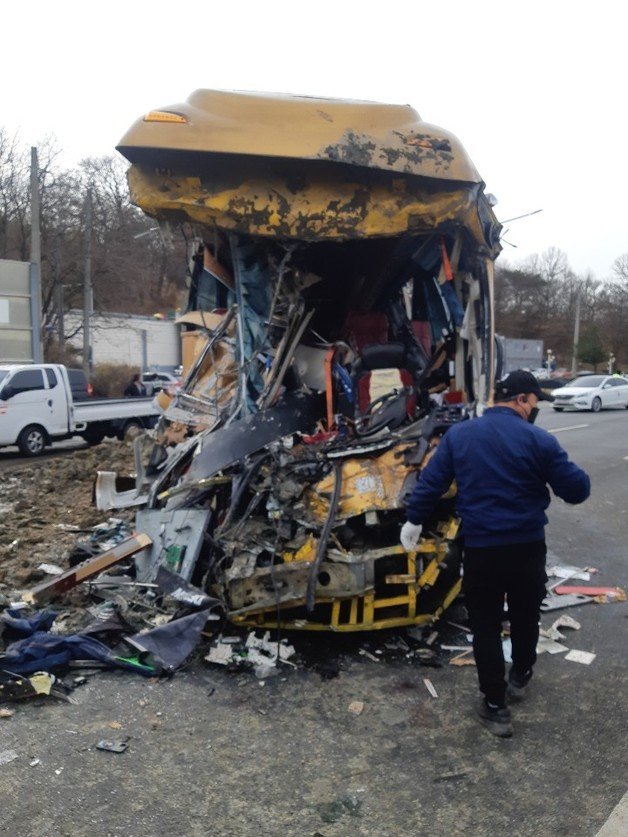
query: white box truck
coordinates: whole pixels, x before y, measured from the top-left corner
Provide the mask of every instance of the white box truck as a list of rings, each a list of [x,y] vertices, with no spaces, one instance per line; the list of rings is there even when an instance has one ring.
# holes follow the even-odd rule
[[[53,441],[79,435],[92,444],[99,443],[105,436],[122,438],[130,427],[147,428],[153,425],[159,413],[149,398],[91,399],[79,402],[74,402],[67,367],[57,364],[31,364],[27,365],[0,365],[0,447],[16,445],[25,456],[37,456]]]

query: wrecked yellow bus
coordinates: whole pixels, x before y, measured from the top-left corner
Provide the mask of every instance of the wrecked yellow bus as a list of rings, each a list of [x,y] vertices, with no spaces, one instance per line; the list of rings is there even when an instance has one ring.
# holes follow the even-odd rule
[[[198,90],[185,102],[145,114],[128,130],[117,148],[131,163],[128,177],[132,200],[163,227],[182,227],[190,250],[189,310],[181,317],[184,384],[172,397],[161,396],[162,414],[148,468],[149,481],[136,529],[151,533],[154,547],[137,562],[139,576],[148,582],[163,563],[183,579],[220,599],[231,622],[256,627],[352,631],[428,623],[436,619],[460,591],[460,561],[454,485],[442,500],[416,551],[408,553],[398,544],[405,499],[437,442],[453,423],[468,420],[489,401],[494,379],[493,263],[500,250],[500,229],[480,177],[459,141],[451,133],[422,121],[412,107],[306,97]]]

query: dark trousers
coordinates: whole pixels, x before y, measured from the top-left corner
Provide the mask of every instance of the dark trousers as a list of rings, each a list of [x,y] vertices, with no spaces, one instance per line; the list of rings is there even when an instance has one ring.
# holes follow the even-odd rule
[[[545,595],[547,576],[545,570],[546,546],[543,540],[533,542],[494,547],[464,548],[464,563],[463,589],[473,637],[473,646],[480,688],[488,701],[503,707],[505,703],[505,670],[501,636],[504,602],[506,598],[511,631],[513,669],[523,675],[536,663],[536,648],[539,632],[540,605]]]

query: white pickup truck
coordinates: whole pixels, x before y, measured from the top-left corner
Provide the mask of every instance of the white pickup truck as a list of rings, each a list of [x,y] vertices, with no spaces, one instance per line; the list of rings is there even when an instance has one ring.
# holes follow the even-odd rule
[[[66,366],[56,364],[0,365],[0,447],[16,445],[25,456],[37,456],[53,441],[79,435],[92,444],[97,444],[106,436],[122,438],[130,427],[146,428],[152,426],[158,413],[150,398],[93,399],[74,403]]]

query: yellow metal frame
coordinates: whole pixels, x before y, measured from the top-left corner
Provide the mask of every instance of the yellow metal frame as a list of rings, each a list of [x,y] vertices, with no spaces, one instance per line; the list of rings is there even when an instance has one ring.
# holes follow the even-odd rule
[[[437,608],[431,613],[417,613],[417,603],[423,590],[433,587],[441,572],[441,566],[459,527],[459,519],[450,518],[442,524],[438,537],[422,539],[416,552],[407,552],[400,546],[394,546],[382,552],[380,558],[406,554],[406,572],[386,575],[386,583],[393,585],[405,584],[406,588],[405,594],[392,596],[378,595],[373,589],[361,596],[326,599],[318,594],[316,600],[317,605],[332,603],[330,623],[308,621],[303,619],[277,620],[277,609],[267,609],[258,613],[232,614],[229,618],[233,623],[258,628],[280,628],[294,630],[352,632],[373,630],[431,623],[437,620],[460,593],[461,579],[456,579]],[[405,615],[392,617],[380,616],[380,611],[396,606],[406,607]],[[341,614],[344,602],[350,602],[348,619],[341,622]],[[292,608],[305,604],[303,600],[281,605],[279,609]],[[422,555],[431,558],[422,571],[418,560]],[[357,618],[361,609],[363,617]]]

